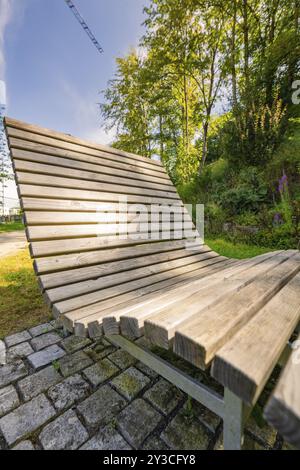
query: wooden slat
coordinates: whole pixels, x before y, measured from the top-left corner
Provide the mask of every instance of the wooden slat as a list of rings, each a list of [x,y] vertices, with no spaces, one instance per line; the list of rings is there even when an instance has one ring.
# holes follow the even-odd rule
[[[300,255],[292,253],[292,257],[274,268],[272,268],[273,260],[270,260],[270,270],[259,275],[253,282],[216,305],[211,309],[205,309],[201,311],[201,304],[199,307],[199,312],[194,319],[188,322],[176,331],[175,336],[174,349],[175,353],[199,367],[203,369],[207,367],[213,359],[218,350],[264,306],[300,269]]]
[[[22,206],[24,211],[55,211],[56,213],[63,212],[100,212],[126,212],[131,213],[137,211],[139,208],[140,204],[127,204],[127,209],[125,205],[114,202],[100,202],[60,199],[50,199],[44,198],[22,197]],[[176,214],[183,214],[187,212],[183,205],[176,205],[172,206],[166,205],[160,205],[159,208],[160,213],[169,214],[170,212]],[[151,213],[151,204],[144,204],[149,211]]]
[[[103,318],[106,314],[110,316],[114,313],[111,309],[115,311],[115,307],[120,304],[127,305],[131,302],[136,302],[139,298],[162,291],[166,292],[170,289],[173,289],[197,279],[201,279],[229,266],[236,262],[219,256],[188,267],[181,268],[172,273],[173,277],[170,277],[170,272],[156,275],[152,276],[150,284],[143,279],[135,283],[130,283],[120,285],[119,295],[115,295],[115,288],[110,288],[103,291],[103,300],[92,305],[68,312],[61,317],[66,326],[72,331],[74,326],[80,326],[83,330],[87,328],[92,324],[96,324],[101,325]],[[55,313],[59,316],[59,312],[55,309]]]
[[[107,187],[107,183],[114,185],[120,185],[119,193],[121,192],[123,185],[126,189],[128,186],[134,188],[141,188],[149,190],[157,190],[177,194],[176,189],[171,185],[154,183],[150,182],[145,182],[141,180],[120,177],[88,171],[84,167],[86,165],[82,165],[83,169],[76,169],[55,165],[50,162],[39,163],[21,160],[14,158],[14,167],[17,172],[27,172],[31,174],[41,174],[59,177],[66,174],[70,178],[78,179],[94,183],[99,181],[103,186],[103,191],[105,191]]]
[[[175,241],[170,239],[170,237],[163,237],[163,233],[152,233],[150,238],[143,238],[144,234],[136,234],[140,237],[135,237],[133,233],[131,238],[122,239],[118,236],[113,235],[104,237],[92,237],[68,240],[69,239],[61,240],[55,240],[34,242],[29,245],[32,257],[37,258],[62,254],[86,252],[88,251],[121,247],[159,242],[160,241]],[[201,239],[195,239],[195,247],[201,244]]]
[[[54,303],[53,310],[56,316],[63,314],[71,320],[72,319],[77,322],[83,318],[90,317],[92,322],[93,321],[97,320],[98,313],[102,308],[103,301],[132,291],[135,293],[138,289],[144,293],[151,285],[158,284],[158,288],[165,282],[170,285],[179,281],[189,279],[197,275],[201,276],[203,272],[207,274],[212,265],[221,263],[228,258],[220,257],[211,258],[191,265],[184,266],[173,270],[166,271],[151,275],[147,277],[128,282],[115,286],[110,287],[101,291],[101,299],[93,304],[88,305],[85,307],[76,308],[67,312],[63,311],[65,306],[63,302],[55,304]]]
[[[63,299],[70,299],[60,302],[60,308],[61,313],[62,313],[94,303],[102,299],[102,289],[118,284],[126,283],[126,282],[148,277],[155,274],[176,269],[185,266],[205,260],[209,255],[201,253],[167,261],[160,262],[156,264],[139,268],[124,272],[120,272],[97,278],[47,290],[47,296],[51,304],[59,301]],[[104,272],[111,269],[109,264],[107,267],[102,265],[95,269],[101,270],[101,266]],[[166,253],[166,258],[171,257],[171,254]],[[124,262],[116,262],[120,264]]]
[[[250,405],[254,404],[261,393],[270,375],[300,319],[300,305],[299,301],[300,283],[300,273],[294,277],[229,341],[218,352],[212,366],[212,375],[222,384]]]
[[[300,337],[299,335],[297,342],[298,345],[296,351],[294,351],[285,367],[274,392],[271,396],[264,411],[264,416],[271,426],[273,426],[286,441],[298,449],[300,449],[300,368],[299,351]],[[299,311],[299,291],[300,287],[298,281],[298,291],[296,296],[298,301],[298,313]],[[286,329],[285,324],[281,328]],[[287,298],[288,303],[291,301]]]
[[[145,332],[148,338],[153,343],[163,348],[168,349],[173,339],[176,328],[183,324],[193,316],[195,310],[199,310],[199,304],[203,307],[217,301],[222,294],[234,291],[250,280],[257,270],[261,269],[260,264],[266,261],[274,255],[269,253],[252,259],[235,263],[234,266],[228,268],[213,275],[206,279],[192,282],[187,286],[185,286],[172,295],[165,296],[163,300],[159,298],[154,299],[145,306],[144,304],[137,305],[129,309],[125,309],[117,315],[120,319],[121,333],[127,335],[140,336],[145,322]],[[244,278],[240,276],[244,271]]]
[[[88,201],[111,202],[129,203],[154,204],[165,204],[181,206],[183,205],[180,199],[174,199],[166,197],[158,198],[150,196],[144,196],[137,194],[127,194],[124,198],[124,194],[87,190],[74,189],[70,188],[56,187],[54,188],[49,185],[44,186],[45,178],[42,184],[18,184],[21,197],[31,197],[46,198]]]
[[[164,238],[167,238],[167,233],[170,239],[175,238],[191,237],[195,236],[196,232],[193,232],[192,222],[186,223],[183,228],[181,222],[155,224],[154,226],[147,223],[142,224],[133,222],[126,224],[121,223],[117,224],[90,224],[68,225],[29,226],[25,229],[29,240],[34,241],[79,238],[91,236],[96,236],[117,235],[124,236],[137,233],[146,234],[159,231],[165,234]]]
[[[95,156],[104,157],[108,160],[113,160],[118,162],[122,162],[126,161],[138,167],[146,169],[151,169],[159,173],[165,172],[160,162],[149,159],[145,157],[136,156],[119,151],[114,152],[117,150],[109,147],[106,151],[102,148],[96,148],[99,146],[90,145],[89,141],[83,141],[79,143],[70,142],[60,139],[66,137],[62,134],[57,134],[57,137],[50,137],[46,135],[40,135],[39,133],[29,132],[26,130],[14,128],[6,124],[6,131],[9,139],[12,137],[18,138],[26,141],[34,142],[81,153]]]
[[[40,174],[28,173],[20,171],[16,171],[16,177],[18,184],[38,185],[55,188],[66,188],[84,190],[88,187],[92,191],[105,192],[103,193],[109,192],[124,195],[128,194],[161,198],[175,199],[179,200],[177,193],[173,192],[153,190],[138,188],[127,186],[115,185],[108,183],[103,183],[91,181],[88,182],[84,180],[59,176],[53,176],[49,177],[49,174]]]
[[[22,121],[8,117],[5,117],[4,121],[7,132],[9,135],[13,135],[15,129],[17,129],[36,134],[40,136],[49,137],[66,142],[73,143],[86,147],[94,149],[98,149],[106,153],[131,158],[138,161],[143,160],[147,163],[150,162],[154,165],[161,166],[160,162],[150,160],[148,157],[143,157],[139,155],[114,148],[115,147],[109,147],[105,145],[101,145],[95,142],[90,142],[71,135],[56,131],[32,124],[28,124]]]
[[[100,211],[87,213],[85,212],[70,212],[26,211],[25,218],[26,225],[56,225],[60,224],[64,225],[68,224],[111,223],[115,224],[121,222],[128,222],[128,223],[140,221],[142,223],[157,224],[159,228],[159,222],[152,222],[152,217],[150,212],[148,213],[145,207],[145,211],[138,215],[136,212],[120,213],[117,211],[108,213]],[[179,222],[186,223],[191,228],[191,220],[189,214],[182,214],[178,213],[169,217],[165,214],[164,216],[160,215],[158,221],[170,219],[170,224],[174,222]]]
[[[178,249],[173,251],[165,249],[160,253],[152,254],[154,247],[150,247],[153,249],[141,255],[142,250],[137,251],[134,257],[119,260],[108,252],[106,258],[110,261],[104,262],[106,256],[99,256],[103,264],[90,265],[86,267],[71,269],[67,271],[46,274],[39,277],[43,290],[67,285],[85,281],[92,279],[96,279],[102,276],[141,267],[168,260],[179,259],[187,256],[187,253],[185,249]],[[113,259],[117,261],[111,261]]]
[[[143,161],[147,164],[151,163],[155,166],[161,167],[162,166],[161,162],[153,161],[147,157],[142,156],[132,153],[126,152],[122,150],[81,139],[72,135],[59,132],[53,130],[30,124],[7,117],[4,118],[5,126],[8,134],[13,135],[16,130],[26,131],[24,133],[31,133],[38,137],[45,137],[41,142],[45,142],[46,138],[50,138],[62,142],[76,144],[94,150],[100,150],[106,154],[113,155],[115,159],[119,156],[125,157],[137,161]]]
[[[168,185],[172,184],[167,174],[154,172],[150,170],[144,171],[132,165],[124,163],[119,163],[99,157],[95,157],[74,152],[70,152],[52,147],[33,143],[18,139],[10,138],[10,142],[11,154],[14,159],[22,160],[40,163],[44,163],[71,168],[93,171],[97,173],[110,175],[142,181]]]
[[[70,269],[74,270],[80,268],[87,267],[111,261],[118,261],[133,258],[143,257],[154,254],[176,250],[176,253],[185,247],[186,240],[173,240],[130,246],[120,247],[107,250],[101,250],[86,252],[82,252],[78,254],[73,254],[41,258],[37,258],[34,262],[35,271],[39,274],[48,273],[41,277],[47,288],[53,287],[52,284],[57,282],[62,276],[59,272]],[[192,251],[197,252],[204,252],[211,251],[206,245],[200,245]]]

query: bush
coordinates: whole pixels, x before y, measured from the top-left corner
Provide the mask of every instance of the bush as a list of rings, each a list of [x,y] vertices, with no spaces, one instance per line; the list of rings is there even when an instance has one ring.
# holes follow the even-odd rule
[[[296,235],[297,234],[292,233],[290,228],[286,223],[280,227],[269,230],[262,230],[257,233],[251,237],[251,242],[257,245],[263,245],[278,249],[297,249],[299,244],[299,240]]]
[[[245,212],[253,212],[255,213],[259,211],[262,205],[268,201],[268,188],[259,171],[256,167],[249,167],[248,169],[240,172],[235,185],[222,193],[220,202],[223,208],[232,216],[239,215]]]

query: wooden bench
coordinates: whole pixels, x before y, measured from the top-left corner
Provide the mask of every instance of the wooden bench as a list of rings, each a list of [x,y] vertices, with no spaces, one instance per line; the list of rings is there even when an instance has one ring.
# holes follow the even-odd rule
[[[21,203],[23,209],[30,252],[43,294],[55,317],[61,319],[66,329],[77,335],[96,338],[104,334],[113,343],[123,348],[224,419],[224,444],[227,449],[241,449],[244,423],[250,408],[255,404],[300,319],[300,254],[297,250],[278,251],[242,261],[232,260],[217,254],[204,245],[173,185],[160,162],[6,118],[5,125]],[[179,356],[199,368],[210,370],[213,377],[224,386],[224,397],[196,381],[135,342],[142,335],[161,348],[172,349]],[[180,230],[183,219],[185,231]],[[170,210],[173,216],[168,224]]]

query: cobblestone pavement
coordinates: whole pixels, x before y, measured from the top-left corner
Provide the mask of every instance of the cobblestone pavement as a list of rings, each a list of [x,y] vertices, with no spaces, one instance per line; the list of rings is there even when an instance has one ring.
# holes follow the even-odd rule
[[[7,349],[7,364],[0,366],[0,449],[30,450],[39,449],[56,450],[65,449],[116,450],[138,449],[153,450],[172,450],[222,449],[222,422],[216,415],[191,400],[182,392],[124,351],[113,347],[104,337],[95,342],[70,335],[66,337],[54,321],[4,338]],[[253,417],[248,422],[245,437],[245,449],[288,449],[274,430],[264,423],[257,424]]]

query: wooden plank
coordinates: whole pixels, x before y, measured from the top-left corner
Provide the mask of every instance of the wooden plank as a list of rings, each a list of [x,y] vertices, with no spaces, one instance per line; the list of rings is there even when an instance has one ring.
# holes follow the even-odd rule
[[[172,185],[171,181],[167,174],[158,174],[150,170],[144,171],[134,165],[117,163],[103,158],[90,156],[74,152],[70,152],[60,149],[39,144],[32,143],[17,139],[11,138],[10,143],[12,158],[22,160],[40,163],[54,164],[54,165],[91,171],[97,173],[110,175],[142,181],[146,181],[161,184]]]
[[[274,269],[272,259],[270,261],[270,270],[261,274],[251,283],[238,292],[223,300],[211,309],[208,308],[201,310],[201,303],[199,306],[199,311],[192,320],[176,330],[174,346],[174,352],[198,367],[205,369],[210,364],[218,350],[228,341],[292,278],[300,270],[300,255],[292,253],[292,257],[286,260]]]
[[[126,177],[126,178],[104,174],[99,172],[92,171],[85,168],[86,164],[82,164],[82,169],[66,167],[62,165],[51,164],[51,157],[48,157],[44,163],[38,163],[29,161],[21,160],[14,158],[13,161],[15,170],[22,172],[26,172],[34,174],[41,174],[55,176],[67,175],[70,178],[78,179],[87,181],[104,183],[104,189],[106,183],[128,187],[128,186],[136,188],[153,189],[177,194],[174,186],[170,184],[146,182],[140,179],[133,179]]]
[[[175,329],[188,320],[193,314],[195,309],[198,310],[200,302],[202,306],[207,305],[217,301],[222,294],[230,292],[240,287],[242,283],[250,282],[251,275],[262,267],[257,266],[276,255],[270,253],[254,258],[237,262],[232,266],[213,275],[206,279],[198,280],[191,282],[188,286],[184,286],[175,293],[169,294],[162,299],[158,297],[145,305],[144,303],[134,305],[134,307],[124,308],[122,312],[116,312],[115,317],[120,319],[120,325],[122,334],[135,337],[139,337],[144,330],[144,322],[146,335],[151,342],[167,350],[170,346],[174,336]],[[240,275],[245,272],[244,280]]]
[[[146,170],[149,168],[159,173],[163,173],[165,171],[160,162],[149,159],[146,157],[133,157],[125,154],[123,155],[114,152],[115,149],[110,148],[106,151],[94,147],[90,147],[88,141],[82,141],[82,144],[73,143],[57,138],[48,137],[47,135],[42,135],[6,126],[6,130],[9,143],[11,137],[19,138],[20,139],[47,145],[59,148],[95,156],[104,157],[108,160],[113,160],[118,162],[122,162],[126,161]]]
[[[121,222],[126,222],[130,223],[136,221],[152,223],[152,219],[151,212],[146,209],[139,214],[136,211],[120,213],[118,211],[114,212],[107,212],[98,210],[97,212],[71,212],[39,211],[26,211],[25,216],[24,216],[26,225],[30,226],[35,225],[49,225],[84,224],[90,224],[111,223],[115,224]],[[166,215],[159,214],[159,221],[170,219],[170,224],[174,222],[179,222],[186,223],[191,227],[191,219],[189,214],[183,214],[177,213],[169,217]]]
[[[177,259],[172,259],[168,262],[168,257],[172,257],[170,253],[166,253],[167,261],[158,262],[156,264],[130,270],[131,271],[119,272],[103,276],[97,278],[47,290],[47,296],[51,304],[61,301],[60,304],[60,310],[62,313],[94,303],[102,299],[102,289],[118,284],[125,283],[129,281],[137,280],[148,277],[155,274],[176,269],[185,266],[205,260],[209,255],[203,253],[187,256]],[[111,269],[110,265],[101,265],[96,268],[90,268],[91,270],[102,269],[104,273]],[[124,262],[116,262],[123,266]],[[184,254],[186,254],[186,250],[183,250]],[[69,300],[60,301],[67,298]]]
[[[190,265],[184,266],[175,270],[165,271],[143,278],[107,288],[101,291],[101,298],[98,302],[79,308],[64,312],[64,303],[59,302],[53,305],[53,311],[56,316],[67,314],[66,317],[75,322],[78,322],[85,318],[89,317],[87,324],[91,321],[97,321],[99,312],[102,310],[103,302],[108,299],[112,299],[113,297],[132,292],[135,298],[137,290],[143,294],[157,290],[167,285],[175,284],[182,281],[188,281],[194,277],[198,276],[207,275],[210,271],[214,264],[219,265],[215,268],[218,269],[224,261],[228,261],[225,257],[218,257],[212,258]]]
[[[297,274],[229,341],[219,350],[214,360],[211,372],[213,377],[251,406],[256,402],[262,391],[300,319],[300,305],[299,301],[300,283],[300,274]]]
[[[161,182],[170,182],[170,179],[165,171],[158,173],[155,169],[153,170],[147,168],[147,172],[146,170],[129,162],[124,159],[117,162],[112,159],[107,159],[106,157],[96,156],[86,154],[53,147],[42,143],[31,142],[16,138],[10,137],[9,140],[9,146],[11,151],[15,150],[13,149],[28,151],[45,155],[45,159],[48,156],[55,156],[83,162],[90,163],[107,167],[117,171],[132,173],[132,177],[141,178],[151,178],[152,181]]]
[[[300,366],[299,353],[300,335],[297,341],[298,346],[292,353],[289,360],[284,369],[275,390],[271,396],[264,411],[264,416],[271,426],[275,427],[281,436],[289,443],[300,450]],[[299,311],[299,281],[298,283],[296,296],[298,301],[298,313]],[[290,298],[286,297],[286,302],[290,303]]]
[[[140,204],[128,204],[126,209],[126,205],[113,202],[100,202],[60,199],[35,198],[31,197],[22,197],[22,207],[24,211],[55,211],[56,213],[63,212],[117,212],[121,213],[124,212],[132,213],[140,209],[139,208]],[[160,213],[167,214],[170,212],[176,214],[185,214],[188,212],[183,205],[175,205],[171,207],[168,205],[162,205],[159,207]],[[151,213],[151,204],[144,204],[146,209]]]
[[[91,265],[86,267],[71,269],[67,271],[53,273],[40,276],[39,279],[43,290],[48,289],[61,287],[63,293],[63,289],[66,285],[97,279],[102,276],[116,273],[142,267],[151,266],[152,264],[164,261],[170,261],[174,259],[179,259],[187,256],[187,253],[185,249],[180,249],[175,251],[165,250],[160,253],[140,255],[139,257],[135,257],[112,261],[111,260],[117,258],[109,257],[109,253],[107,253],[109,261],[101,264]]]
[[[179,235],[173,238],[193,237],[193,227],[192,222],[186,222],[184,225],[180,222],[155,224],[130,222],[128,223],[106,224],[90,224],[68,225],[27,226],[26,231],[28,240],[33,241],[79,238],[93,236],[119,235],[124,237],[128,235],[139,233],[144,234],[150,239],[149,233],[158,231],[162,232],[169,233],[169,238],[172,238],[172,233],[177,231]]]
[[[151,243],[126,247],[116,248],[109,250],[100,250],[75,254],[41,258],[36,259],[34,263],[35,269],[38,274],[49,273],[40,276],[47,288],[53,287],[53,283],[57,283],[62,276],[61,271],[63,271],[67,274],[66,270],[76,271],[78,269],[85,268],[89,269],[90,267],[109,262],[128,261],[133,258],[137,259],[137,263],[140,257],[145,258],[150,255],[168,252],[174,252],[174,256],[180,256],[182,252],[186,252],[185,247],[185,240],[176,240],[172,241],[164,241],[155,243]],[[192,252],[207,252],[212,251],[207,247],[199,245],[198,249]],[[141,261],[147,263],[145,259]],[[87,269],[86,275],[89,276]]]
[[[31,252],[32,257],[36,258],[63,254],[85,252],[94,250],[109,249],[113,248],[152,243],[157,243],[161,241],[168,241],[172,242],[175,241],[175,235],[173,240],[166,234],[156,232],[158,233],[151,233],[151,238],[145,238],[143,234],[135,234],[140,236],[135,238],[134,234],[129,238],[123,240],[119,236],[111,235],[104,237],[91,237],[68,240],[69,239],[61,240],[39,241],[31,243],[29,247]],[[195,239],[195,248],[202,244],[200,239]]]
[[[90,306],[68,312],[61,317],[66,327],[72,331],[74,326],[80,326],[82,330],[89,328],[90,325],[101,325],[104,316],[112,316],[116,310],[116,306],[127,306],[131,304],[135,304],[141,297],[145,297],[152,294],[156,296],[158,292],[162,291],[167,292],[171,289],[177,288],[182,285],[192,282],[194,280],[203,278],[210,275],[235,263],[234,261],[221,257],[216,257],[202,262],[200,266],[192,265],[191,270],[186,267],[176,271],[177,276],[171,277],[167,277],[163,274],[153,276],[152,283],[147,284],[142,280],[138,282],[143,284],[139,287],[131,283],[128,286],[120,285],[119,295],[113,297],[114,292],[114,288],[103,291],[103,300]],[[55,315],[59,315],[59,311],[54,308]]]
[[[136,194],[121,194],[115,193],[74,189],[70,188],[56,187],[46,186],[35,184],[22,184],[18,183],[19,189],[19,193],[21,197],[31,197],[46,198],[74,200],[108,202],[117,202],[121,204],[127,202],[127,203],[156,204],[160,205],[161,204],[179,206],[183,205],[180,199],[175,199],[166,197],[158,198],[150,196],[144,196]]]
[[[118,156],[127,157],[135,161],[139,161],[141,160],[147,163],[151,163],[155,166],[161,167],[162,166],[161,162],[153,161],[147,157],[142,156],[120,150],[115,148],[84,140],[65,133],[57,132],[53,130],[30,124],[17,120],[7,117],[5,117],[4,121],[6,129],[8,135],[11,136],[15,135],[15,131],[18,130],[26,131],[28,133],[37,134],[37,136],[46,137],[50,137],[57,140],[68,143],[74,144],[74,143],[84,147],[100,150],[104,152],[109,154],[113,154],[113,156]]]
[[[126,334],[121,332],[121,317],[124,312],[130,312],[131,308],[134,308],[136,304],[143,304],[147,309],[147,305],[158,299],[165,302],[165,297],[170,298],[174,298],[182,288],[187,287],[195,282],[203,280],[207,277],[211,277],[216,273],[226,270],[227,268],[236,264],[235,261],[223,259],[215,258],[213,263],[200,270],[199,269],[190,273],[189,282],[183,275],[176,278],[171,282],[160,282],[161,288],[152,289],[151,286],[145,287],[145,293],[139,298],[135,295],[132,300],[115,303],[114,299],[103,302],[109,306],[104,309],[102,304],[101,310],[95,315],[90,315],[75,322],[74,329],[75,334],[81,336],[86,336],[90,329],[91,324],[93,329],[96,325],[102,329],[102,333],[107,335],[116,334],[122,334],[128,338],[135,339],[144,335],[144,329],[142,325],[138,328],[135,324],[133,329],[127,330]],[[65,316],[69,316],[68,312]]]
[[[108,183],[92,182],[79,179],[64,177],[48,176],[50,175],[28,173],[19,171],[16,171],[16,177],[18,184],[39,185],[48,187],[78,189],[86,190],[87,186],[91,191],[104,192],[102,193],[110,192],[122,195],[130,194],[142,196],[142,195],[151,197],[164,198],[179,200],[177,193],[173,192],[153,190],[138,188],[127,186],[116,185]]]

